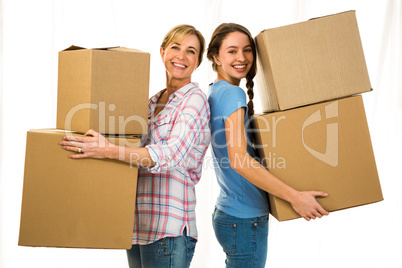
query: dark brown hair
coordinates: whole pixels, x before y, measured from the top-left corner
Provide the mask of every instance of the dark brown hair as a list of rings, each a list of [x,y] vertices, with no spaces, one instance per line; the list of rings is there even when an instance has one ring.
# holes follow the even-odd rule
[[[162,42],[161,47],[164,51],[166,49],[168,45],[172,43],[179,42],[185,38],[187,36],[193,34],[198,38],[200,45],[200,49],[198,57],[198,65],[199,67],[202,61],[205,48],[205,40],[202,34],[194,27],[190,25],[185,24],[181,24],[174,27],[166,34]]]
[[[207,51],[207,57],[212,63],[212,67],[214,71],[217,71],[217,65],[214,59],[214,56],[218,55],[221,46],[223,42],[227,35],[233,32],[239,32],[243,33],[248,36],[250,43],[254,59],[252,66],[250,70],[246,76],[246,81],[247,93],[249,97],[248,108],[248,116],[254,115],[254,109],[253,100],[254,94],[253,90],[254,84],[253,79],[257,72],[257,67],[256,63],[257,59],[255,42],[251,34],[248,29],[241,25],[234,23],[223,23],[216,28],[212,35]]]

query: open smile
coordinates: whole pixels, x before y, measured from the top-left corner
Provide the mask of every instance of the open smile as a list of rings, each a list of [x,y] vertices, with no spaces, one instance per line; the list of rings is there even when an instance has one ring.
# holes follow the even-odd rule
[[[246,64],[241,64],[243,65],[232,65],[233,68],[237,71],[241,72],[245,71],[247,66]]]
[[[187,66],[185,65],[173,62],[172,65],[173,63],[173,67],[174,66],[181,69],[187,68]]]

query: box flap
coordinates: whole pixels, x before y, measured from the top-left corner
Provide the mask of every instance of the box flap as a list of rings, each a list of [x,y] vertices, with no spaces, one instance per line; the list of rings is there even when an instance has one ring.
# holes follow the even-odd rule
[[[64,51],[78,50],[83,49],[87,49],[85,48],[73,45],[71,45],[71,46],[63,50]]]
[[[148,53],[137,49],[130,48],[117,46],[113,46],[115,47],[110,47],[92,48],[89,49],[93,50],[107,50],[111,51],[128,52],[144,53]],[[88,49],[83,47],[72,45],[71,46],[61,51],[70,51],[77,50]]]
[[[117,48],[119,48],[119,46],[114,46],[112,47],[107,47],[93,48],[90,49],[94,50],[111,50]]]
[[[113,48],[109,48],[107,49],[113,51],[128,52],[144,53],[148,53],[137,49],[122,47],[115,47]]]
[[[63,50],[64,51],[80,50],[84,49],[88,49],[88,48],[81,47],[79,46],[71,45],[71,46]],[[117,48],[120,48],[117,46],[115,47],[107,47],[95,48],[91,48],[89,49],[95,50],[109,50]]]

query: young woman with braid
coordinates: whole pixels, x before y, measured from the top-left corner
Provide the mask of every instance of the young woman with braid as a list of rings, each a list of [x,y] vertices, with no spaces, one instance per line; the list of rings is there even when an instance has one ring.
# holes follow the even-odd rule
[[[268,192],[289,202],[297,213],[307,220],[318,218],[328,214],[316,201],[315,196],[325,197],[327,193],[316,191],[308,191],[300,192],[287,185],[273,175],[256,160],[249,130],[249,116],[253,114],[253,79],[256,74],[256,50],[253,38],[247,29],[240,25],[232,23],[224,23],[216,28],[211,38],[207,52],[207,57],[212,63],[213,70],[217,73],[217,78],[210,86],[209,101],[211,112],[210,122],[212,137],[212,154],[216,161],[215,170],[220,190],[213,216],[213,225],[216,237],[226,254],[226,267],[265,267],[267,254],[268,219],[269,207],[267,197]],[[246,78],[246,84],[249,101],[246,105],[246,94],[239,86],[242,78]]]

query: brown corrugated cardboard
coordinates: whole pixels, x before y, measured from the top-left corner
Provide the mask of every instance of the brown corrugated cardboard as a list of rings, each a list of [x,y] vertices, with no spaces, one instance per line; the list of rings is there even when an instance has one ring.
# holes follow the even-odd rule
[[[318,198],[319,203],[328,211],[333,211],[371,203],[383,200],[382,194],[365,113],[362,97],[358,95],[333,101],[277,112],[254,116],[254,121],[256,129],[255,133],[261,159],[270,172],[289,185],[298,190],[317,190],[329,193],[327,198]],[[292,219],[300,217],[288,203],[276,197],[269,195],[271,214],[280,221]]]
[[[59,53],[58,81],[57,128],[85,133],[90,129],[107,134],[147,134],[147,126],[149,87],[150,54],[138,50],[119,47],[115,48],[93,49],[85,49],[75,46],[71,47]]]
[[[370,82],[355,14],[355,10],[341,13],[286,26],[264,30],[255,37],[258,53],[258,64],[257,85],[261,98],[263,112],[267,112],[292,108],[366,92],[371,90]]]
[[[100,159],[72,159],[67,156],[74,152],[64,150],[59,143],[67,132],[59,130],[32,130],[27,133],[24,179],[19,240],[19,245],[24,246],[91,248],[130,249],[131,245],[135,205],[138,168],[119,161]],[[139,147],[139,139],[131,137],[127,138],[113,137],[109,139],[112,143],[133,147]]]

